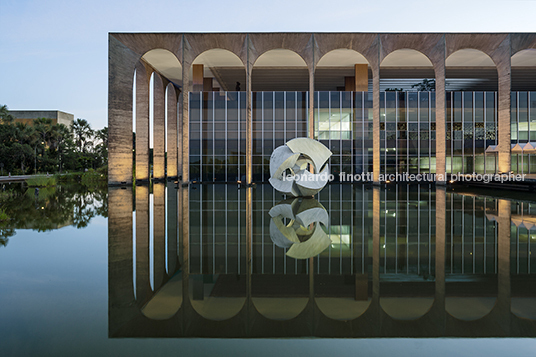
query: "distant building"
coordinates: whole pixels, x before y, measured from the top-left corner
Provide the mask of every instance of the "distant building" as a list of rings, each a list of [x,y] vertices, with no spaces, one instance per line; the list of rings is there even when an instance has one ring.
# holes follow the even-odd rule
[[[52,123],[55,124],[59,123],[69,127],[71,126],[74,120],[74,115],[69,113],[64,112],[55,110],[10,110],[9,113],[15,118],[15,122],[19,122],[27,124],[32,125],[33,120],[40,118],[45,118],[52,119]]]

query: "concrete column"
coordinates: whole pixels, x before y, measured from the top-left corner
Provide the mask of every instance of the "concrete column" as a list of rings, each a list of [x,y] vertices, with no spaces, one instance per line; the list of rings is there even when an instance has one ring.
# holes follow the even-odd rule
[[[162,80],[158,73],[154,72],[153,83],[153,141],[153,179],[165,179],[165,103],[164,88]]]
[[[380,70],[379,65],[372,68],[373,80],[373,184],[379,184],[380,164]]]
[[[380,197],[380,188],[376,186],[373,189],[373,233],[372,262],[372,277],[373,281],[372,292],[372,302],[377,304],[379,307],[380,291],[380,224],[381,226],[380,219],[380,204],[381,206]]]
[[[246,331],[250,332],[249,331],[249,327],[250,311],[252,311],[254,305],[252,299],[252,256],[253,220],[252,216],[253,204],[252,199],[253,191],[253,187],[248,187],[246,190],[246,303],[245,303],[247,307],[246,312],[247,315],[245,320],[246,322]]]
[[[249,54],[250,50],[248,45],[248,60],[246,64],[246,126],[246,183],[248,184],[252,183],[252,118],[252,91],[251,91],[253,63],[250,63],[249,58]]]
[[[511,96],[511,63],[510,52],[501,55],[503,61],[497,66],[498,76],[498,147],[498,170],[501,172],[509,172],[511,169],[511,156],[510,152],[511,136],[510,130]]]
[[[182,177],[183,171],[183,119],[182,106],[183,96],[182,92],[178,92],[177,110],[178,114],[177,123],[177,174]]]
[[[138,304],[143,305],[151,294],[150,291],[150,281],[149,274],[150,270],[149,265],[149,243],[150,235],[149,214],[149,186],[136,186],[135,203],[136,213],[136,300]]]
[[[189,324],[189,317],[193,310],[190,299],[189,294],[190,287],[189,286],[189,212],[189,187],[182,187],[179,192],[181,208],[181,224],[181,236],[180,236],[182,255],[182,282],[183,304],[182,312],[183,316],[182,321],[182,331],[187,331],[187,327]]]
[[[165,274],[165,243],[166,227],[165,204],[166,203],[165,196],[165,183],[155,183],[153,186],[153,192],[154,228],[154,247],[153,251],[154,258],[153,262],[154,262],[154,286],[155,292],[162,285]]]
[[[436,92],[435,110],[436,116],[436,184],[446,184],[446,103],[445,80],[445,60],[443,55],[441,62],[435,64]]]
[[[167,177],[174,178],[178,176],[177,165],[177,99],[176,90],[173,84],[169,83],[167,86],[167,91],[166,95],[167,101],[167,164],[166,162],[167,170]]]
[[[314,139],[314,95],[315,91],[314,80],[315,82],[314,66],[313,68],[309,68],[309,94],[308,123],[308,131],[307,129],[308,134],[307,134],[309,138]]]
[[[140,57],[116,39],[110,34],[109,42],[108,118],[109,136],[108,172],[109,176],[109,184],[132,184],[132,166],[133,156],[132,129],[133,117],[132,113],[133,107],[133,85],[134,71],[136,64]]]
[[[133,254],[132,235],[133,231],[132,198],[132,190],[116,188],[110,188],[108,199],[109,206],[108,229],[108,281],[109,301],[109,330],[111,334],[116,328],[128,321],[130,316],[129,307],[135,304],[133,286]]]
[[[149,112],[149,77],[147,73],[147,69],[143,63],[140,60],[136,65],[136,142],[135,146],[136,164],[136,180],[147,181],[149,180]]]
[[[178,218],[177,211],[178,213],[177,191],[176,186],[172,181],[167,183],[167,231],[167,250],[168,272],[168,276],[171,276],[175,273],[177,262],[178,255],[177,257],[178,222]]]
[[[182,158],[182,182],[189,182],[189,90],[190,92],[189,76],[190,64],[183,62],[182,73],[183,81],[182,104],[182,126],[181,136]]]
[[[445,263],[446,227],[446,191],[444,187],[436,186],[435,206],[436,218],[435,259],[435,305],[437,306],[437,310],[443,315],[443,325],[445,321],[444,319],[446,315],[445,304]]]
[[[507,200],[498,200],[498,273],[498,291],[497,302],[495,308],[498,311],[501,327],[507,336],[510,332],[511,300],[510,265],[511,218],[511,201]]]

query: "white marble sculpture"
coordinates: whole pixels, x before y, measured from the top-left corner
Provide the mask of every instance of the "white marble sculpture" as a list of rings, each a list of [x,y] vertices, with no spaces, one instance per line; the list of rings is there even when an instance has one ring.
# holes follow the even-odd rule
[[[276,148],[273,152],[270,158],[270,177],[269,181],[274,188],[282,193],[296,197],[303,196],[312,196],[319,192],[328,183],[330,174],[327,162],[332,153],[328,148],[318,141],[308,138],[297,138],[289,141],[284,145]]]
[[[288,248],[286,255],[296,259],[306,259],[317,255],[329,247],[331,241],[322,226],[327,227],[329,222],[329,215],[323,206],[316,200],[311,198],[302,200],[295,198],[283,201],[272,208],[268,213],[271,217],[270,228],[270,236],[275,245],[282,248]],[[285,219],[289,221],[285,225]]]

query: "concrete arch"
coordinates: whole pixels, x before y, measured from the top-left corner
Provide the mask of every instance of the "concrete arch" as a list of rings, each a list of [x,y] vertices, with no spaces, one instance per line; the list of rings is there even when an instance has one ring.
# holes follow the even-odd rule
[[[182,65],[176,55],[170,51],[166,49],[160,48],[155,48],[144,53],[141,59],[161,75],[168,80],[173,83],[177,86],[182,86]]]
[[[416,320],[426,315],[431,309],[434,303],[434,297],[380,297],[380,305],[383,311],[392,318],[396,320]]]
[[[306,297],[253,297],[252,300],[253,304],[258,312],[263,316],[269,319],[282,321],[286,320],[290,320],[296,317],[305,310],[310,299]]]
[[[528,319],[532,320],[536,320],[536,297],[512,297],[511,300],[511,312],[516,316],[520,318]]]
[[[292,50],[281,48],[275,48],[267,51],[255,58],[252,64],[251,77],[251,85],[252,91],[275,91],[282,90],[278,87],[284,87],[286,91],[305,91],[309,90],[310,84],[310,68],[302,55]]]
[[[212,296],[212,290],[214,281],[208,282],[204,280],[212,275],[189,275],[189,298],[191,306],[196,312],[198,314],[206,319],[214,321],[219,321],[231,319],[240,313],[246,304],[246,290],[243,291],[243,296]]]
[[[335,50],[346,49],[356,51],[366,59],[371,68],[377,68],[379,61],[379,37],[375,34],[352,34],[348,33],[342,34],[336,34],[323,33],[319,34],[314,34],[315,45],[314,60],[315,69],[320,60],[327,54]]]
[[[370,65],[368,60],[360,53],[352,49],[342,48],[332,50],[321,57],[315,66],[314,71],[315,91],[332,90],[339,85],[345,86],[345,90],[358,91],[364,91],[368,90],[369,77],[369,69]]]
[[[391,34],[380,34],[380,55],[379,59],[380,65],[387,56],[398,50],[408,50],[410,49],[419,52],[428,58],[434,68],[440,68],[444,60],[444,35],[440,34],[399,34],[395,35]]]
[[[492,66],[496,67],[496,65],[492,58],[485,52],[478,49],[472,48],[464,48],[456,51],[452,53],[446,58],[445,62],[447,67],[488,67]]]
[[[511,64],[512,67],[532,67],[536,66],[536,48],[531,48],[527,49],[521,50],[512,55]]]
[[[224,48],[217,47],[209,49],[197,55],[193,61],[189,69],[190,87],[195,91],[202,89],[205,91],[211,91],[215,83],[204,83],[208,79],[212,81],[216,80],[221,90],[228,91],[234,91],[236,82],[240,82],[242,86],[241,91],[245,90],[246,82],[246,68],[242,59],[234,52]],[[202,77],[204,82],[201,83],[197,77],[200,73],[194,73],[194,67],[197,65],[203,65]],[[203,88],[198,85],[203,84]]]
[[[289,34],[278,33],[276,34],[270,34],[268,37],[264,34],[249,34],[248,37],[249,41],[248,45],[249,53],[249,65],[251,69],[259,57],[270,51],[270,50],[281,49],[289,50],[299,55],[304,61],[308,69],[313,69],[313,48],[314,39],[311,34],[303,33],[295,33]]]
[[[327,317],[334,320],[340,320],[344,321],[353,320],[364,314],[370,307],[372,300],[371,298],[361,301],[357,301],[353,298],[315,297],[316,304],[320,311]]]
[[[136,34],[130,33],[115,33],[110,35],[111,36],[129,48],[135,55],[139,56],[138,60],[146,53],[156,49],[166,50],[173,54],[177,59],[182,58],[182,49],[183,45],[182,36],[172,33],[140,33]]]
[[[418,50],[410,48],[401,48],[393,51],[383,57],[380,63],[380,68],[383,67],[433,67],[433,63],[429,56],[422,52]]]
[[[154,320],[165,320],[174,316],[179,310],[182,304],[182,274],[179,272],[174,275],[167,283],[163,285],[141,309],[141,313],[148,318]]]
[[[183,64],[186,68],[188,70],[196,58],[205,52],[214,49],[220,49],[229,51],[238,57],[245,67],[247,63],[247,55],[246,44],[247,34],[184,34],[184,51]]]
[[[497,304],[497,297],[445,297],[445,311],[451,316],[459,320],[472,321],[483,318],[492,312]]]
[[[446,59],[459,50],[470,49],[478,50],[489,56],[493,61],[498,69],[504,64],[506,59],[508,59],[508,67],[511,54],[511,48],[509,36],[505,34],[445,34],[445,46],[446,50],[445,57]]]
[[[341,48],[339,49],[334,49],[324,54],[318,61],[315,66],[315,72],[318,67],[326,66],[324,67],[332,67],[349,66],[354,63],[363,64],[370,64],[366,57],[357,51],[353,49],[347,48]]]

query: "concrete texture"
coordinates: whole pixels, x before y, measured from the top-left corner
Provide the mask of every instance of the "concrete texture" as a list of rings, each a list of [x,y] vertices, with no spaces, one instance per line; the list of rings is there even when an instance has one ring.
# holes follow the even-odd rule
[[[141,33],[137,34],[111,33],[109,37],[109,106],[110,147],[109,184],[132,183],[131,166],[132,157],[131,142],[132,122],[132,81],[134,70],[143,54],[153,49],[166,49],[175,55],[182,66],[183,78],[182,93],[187,94],[190,89],[190,72],[192,63],[201,53],[214,48],[226,49],[237,55],[244,64],[246,71],[247,110],[246,137],[246,161],[247,181],[251,183],[251,75],[256,60],[263,54],[272,49],[287,49],[295,52],[303,58],[309,71],[309,87],[310,95],[314,94],[314,78],[315,66],[326,53],[341,48],[356,50],[365,57],[372,71],[373,87],[373,157],[374,179],[378,183],[379,173],[379,92],[380,64],[387,55],[399,49],[413,49],[424,54],[432,63],[436,79],[436,122],[437,138],[445,137],[445,59],[458,50],[469,48],[480,50],[489,56],[496,65],[499,79],[499,146],[499,171],[510,171],[510,116],[511,56],[523,50],[536,48],[536,34],[493,34],[471,33],[450,34],[432,33],[413,34],[391,33],[376,34],[372,33],[254,33],[250,34],[200,33]],[[179,146],[183,179],[188,181],[188,128],[188,95],[182,95],[182,124],[181,145]],[[437,174],[445,173],[445,146],[442,140],[437,140]],[[311,119],[308,125],[308,136],[313,137],[313,124]],[[313,117],[313,101],[309,100],[309,118]],[[159,177],[163,177],[159,166]]]
[[[135,142],[136,156],[136,180],[146,181],[149,180],[150,171],[149,164],[149,79],[152,71],[141,60],[136,65],[136,100],[135,104],[136,112],[136,144]]]

